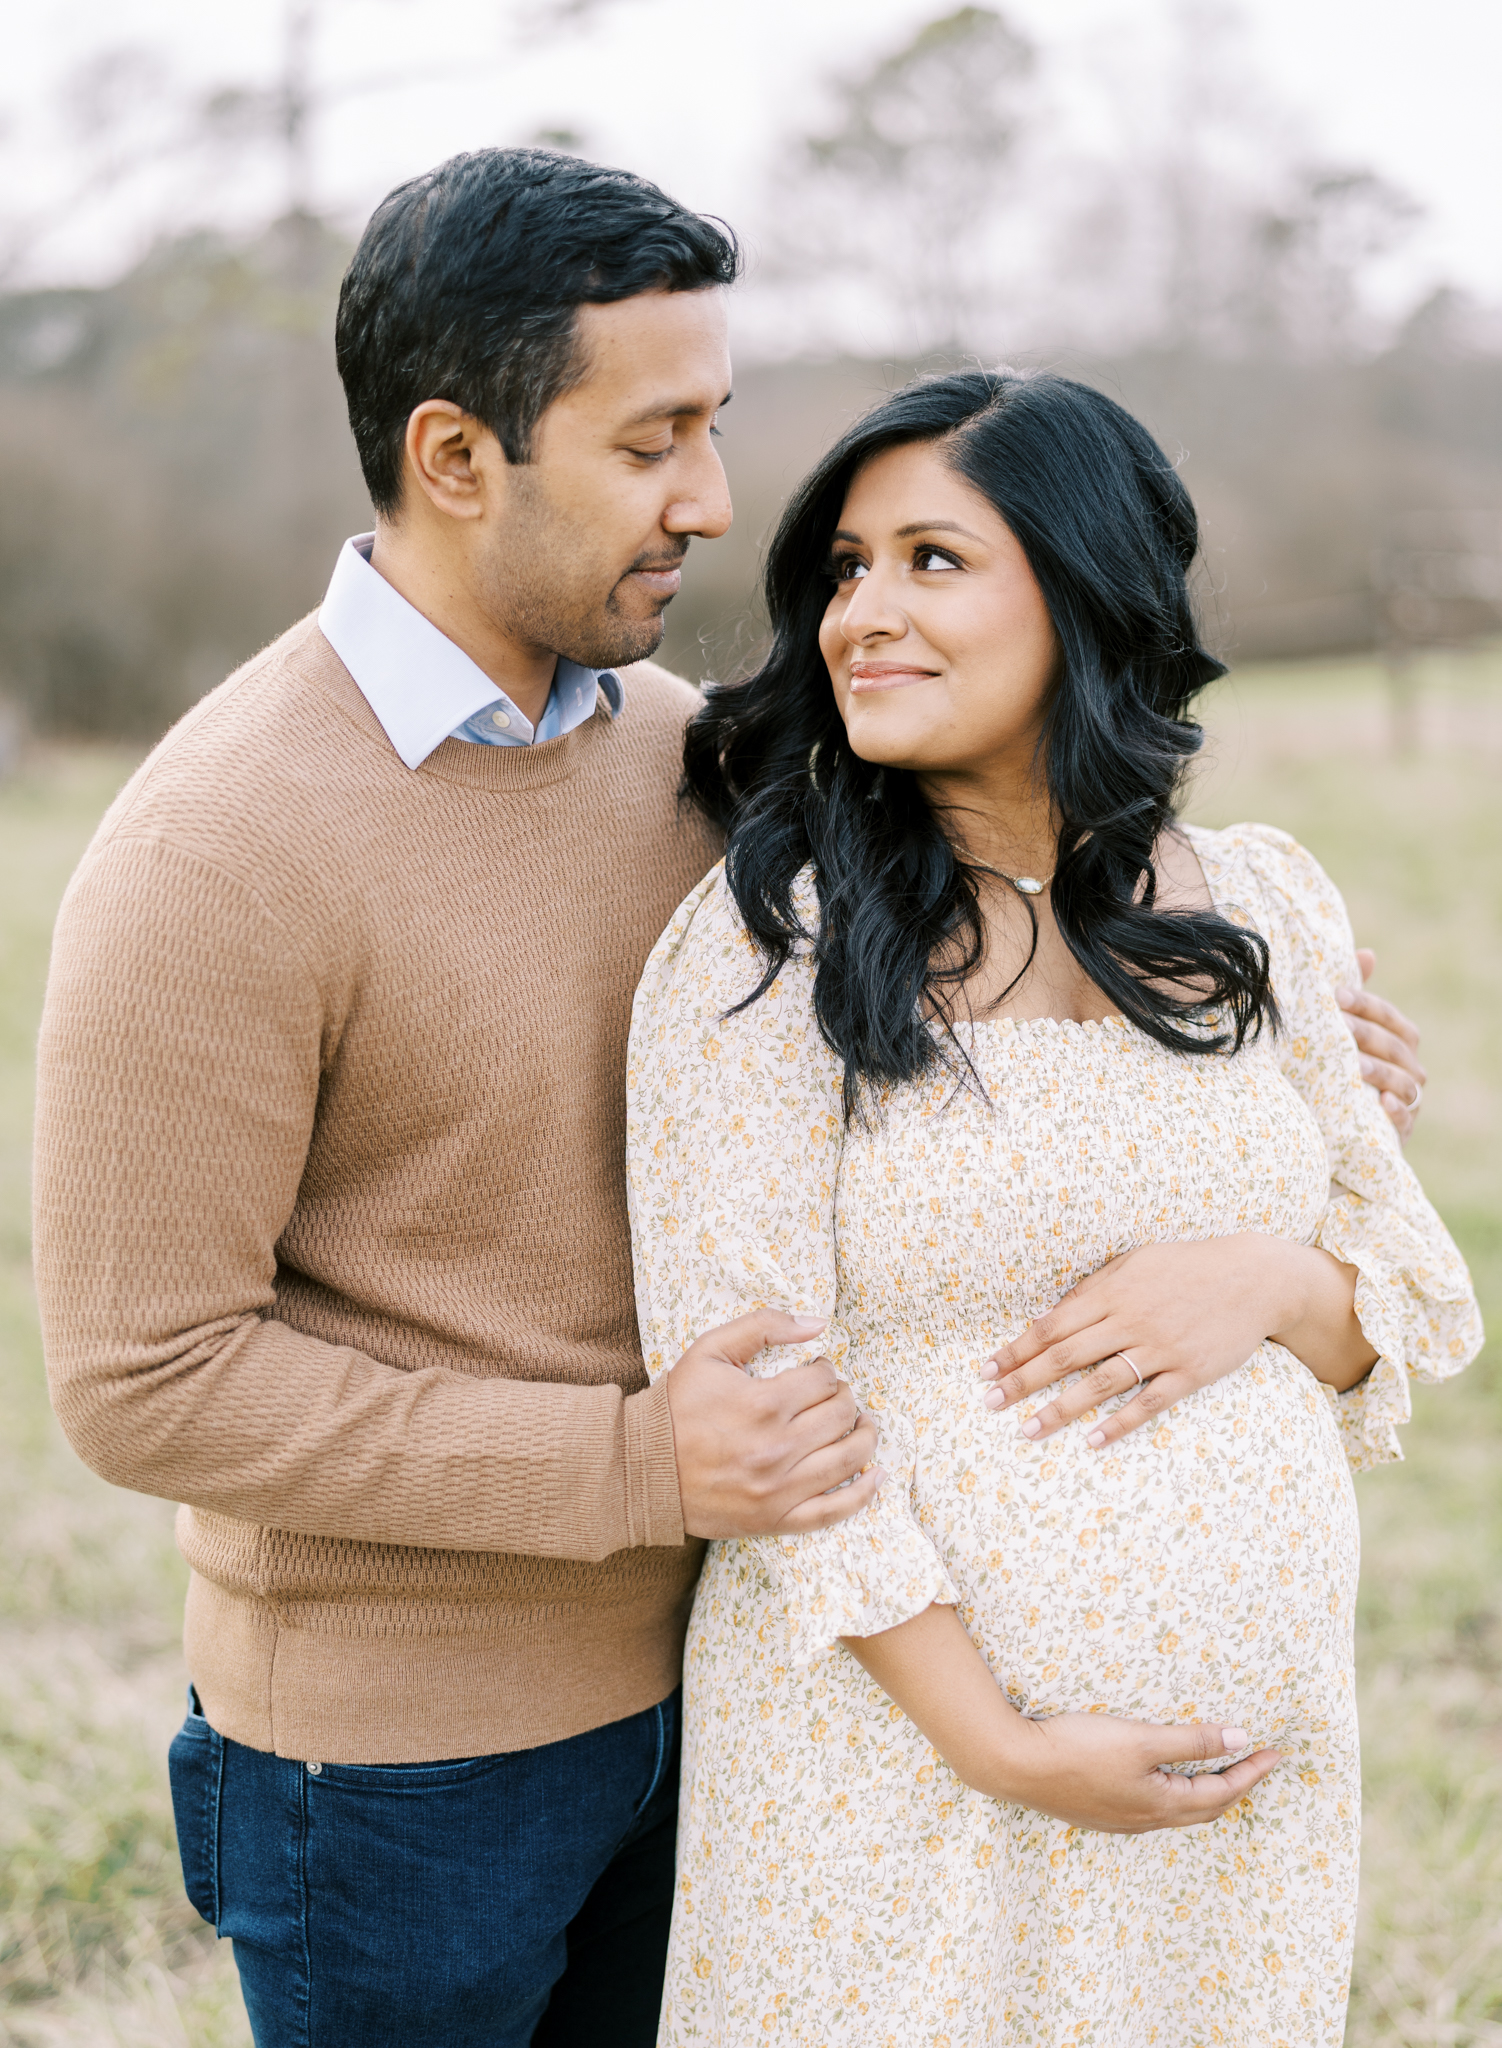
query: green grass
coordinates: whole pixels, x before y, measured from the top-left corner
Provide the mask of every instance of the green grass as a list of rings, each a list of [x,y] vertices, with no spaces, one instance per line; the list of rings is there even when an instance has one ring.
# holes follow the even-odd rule
[[[32,1058],[52,922],[63,887],[102,811],[132,765],[128,757],[102,749],[39,753],[0,793],[0,1359],[0,1731],[0,2041],[21,2048],[240,2048],[250,2040],[227,1943],[221,1947],[183,1899],[166,1784],[164,1751],[181,1713],[185,1680],[179,1638],[185,1573],[172,1542],[170,1506],[112,1490],[82,1468],[63,1442],[47,1406],[29,1264],[29,1172]]]
[[[1191,814],[1211,825],[1258,818],[1288,828],[1317,854],[1345,893],[1359,941],[1378,951],[1378,985],[1422,1023],[1430,1087],[1408,1155],[1470,1261],[1490,1331],[1502,1335],[1502,993],[1502,652],[1431,660],[1422,673],[1415,746],[1398,749],[1380,674],[1367,664],[1323,664],[1247,671],[1217,687],[1207,706],[1211,759],[1201,776]],[[1494,1340],[1480,1361],[1450,1386],[1417,1389],[1404,1463],[1359,1478],[1364,1544],[1358,1659],[1366,1790],[1361,1914],[1348,2048],[1472,2048],[1502,2043],[1502,1429],[1502,1349]]]
[[[241,2048],[249,2039],[227,1945],[217,1946],[180,1895],[164,1756],[186,1682],[178,1642],[183,1581],[166,1506],[110,1490],[79,1467],[47,1411],[28,1262],[31,1059],[52,917],[69,872],[130,761],[106,750],[47,750],[0,792],[0,1534],[7,1568],[0,1586],[0,2041],[24,2048],[129,2044],[129,2048]],[[1470,1258],[1492,1326],[1502,1328],[1502,1031],[1502,839],[1495,820],[1502,769],[1502,655],[1433,662],[1425,673],[1416,752],[1395,753],[1379,675],[1365,664],[1248,670],[1212,694],[1207,714],[1214,745],[1192,812],[1207,823],[1266,818],[1303,838],[1344,888],[1360,939],[1378,949],[1380,985],[1421,1020],[1432,1081],[1411,1157]],[[1456,1384],[1418,1391],[1406,1462],[1359,1481],[1366,1544],[1358,1650],[1368,1788],[1362,1914],[1349,2048],[1479,2048],[1502,2039],[1502,1393],[1495,1351]]]

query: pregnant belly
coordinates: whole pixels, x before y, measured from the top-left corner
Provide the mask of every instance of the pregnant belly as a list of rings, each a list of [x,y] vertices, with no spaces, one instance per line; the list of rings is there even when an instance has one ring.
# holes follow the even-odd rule
[[[1039,1446],[1019,1432],[1029,1408],[991,1418],[958,1383],[953,1403],[930,1415],[919,1463],[920,1512],[946,1559],[967,1627],[1016,1707],[1032,1715],[1095,1709],[1155,1720],[1221,1720],[1246,1726],[1260,1744],[1350,1719],[1352,1626],[1359,1554],[1355,1501],[1328,1401],[1308,1373],[1277,1346],[1265,1346],[1241,1371],[1179,1404],[1161,1420],[1102,1452],[1091,1452],[1078,1425]]]

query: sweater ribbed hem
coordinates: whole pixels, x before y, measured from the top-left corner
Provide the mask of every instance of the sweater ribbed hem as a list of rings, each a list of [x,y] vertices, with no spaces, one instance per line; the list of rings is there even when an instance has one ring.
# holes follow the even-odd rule
[[[625,1718],[665,1699],[680,1683],[683,1647],[701,1550],[694,1545],[684,1585],[669,1612],[658,1597],[591,1611],[587,1634],[571,1609],[516,1609],[487,1627],[441,1635],[354,1636],[283,1627],[266,1601],[218,1587],[195,1572],[189,1580],[184,1637],[189,1671],[211,1727],[238,1743],[285,1757],[357,1765],[431,1762],[536,1748]]]

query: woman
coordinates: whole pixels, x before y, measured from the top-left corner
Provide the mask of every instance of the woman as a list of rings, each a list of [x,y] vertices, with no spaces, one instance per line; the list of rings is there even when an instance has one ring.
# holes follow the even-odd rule
[[[683,905],[646,968],[631,1038],[629,1160],[643,1348],[655,1373],[700,1329],[761,1305],[830,1319],[819,1341],[762,1355],[767,1372],[823,1347],[881,1418],[886,1482],[853,1521],[816,1535],[715,1545],[699,1588],[687,1647],[680,1885],[660,2040],[665,2043],[1040,2044],[1339,2043],[1354,1924],[1359,1783],[1351,1667],[1358,1531],[1348,1468],[1393,1457],[1410,1374],[1442,1378],[1474,1355],[1480,1331],[1466,1273],[1361,1074],[1332,992],[1355,968],[1340,898],[1306,852],[1264,826],[1209,832],[1176,824],[1173,799],[1199,736],[1185,708],[1219,666],[1198,648],[1184,579],[1197,547],[1193,507],[1152,438],[1106,397],[1059,378],[970,373],[916,384],[874,410],[818,466],[785,515],[768,562],[772,652],[749,683],[712,692],[686,749],[689,794],[730,827],[727,860]],[[1219,1724],[1271,1779],[1194,1830],[1133,1833],[1146,1809],[1091,1783],[1093,1743],[1142,1733],[1088,1714]]]

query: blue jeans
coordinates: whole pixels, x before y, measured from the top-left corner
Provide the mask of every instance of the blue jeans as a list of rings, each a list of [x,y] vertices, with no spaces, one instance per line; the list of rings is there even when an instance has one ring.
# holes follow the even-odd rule
[[[627,1719],[538,1749],[437,1764],[357,1767],[284,1759],[242,1746],[212,1729],[190,1689],[188,1716],[171,1746],[168,1768],[188,1899],[232,1943],[256,2048],[404,2048],[427,2041],[460,2048],[650,2048],[655,2039],[673,1891],[680,1696]]]

